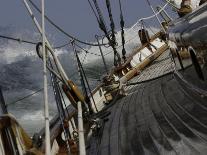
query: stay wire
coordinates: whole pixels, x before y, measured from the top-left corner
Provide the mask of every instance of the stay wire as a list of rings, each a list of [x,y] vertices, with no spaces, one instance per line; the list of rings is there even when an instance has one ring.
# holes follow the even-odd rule
[[[84,70],[79,58],[77,54],[77,60],[79,64],[83,78],[85,78],[82,80],[85,80],[87,86],[91,97],[94,104],[94,106],[97,112],[98,112],[98,110],[93,96],[89,83]],[[87,90],[86,93],[87,95]],[[89,97],[88,94],[87,96]]]
[[[3,35],[0,35],[0,39],[1,38],[9,40],[15,41],[19,43],[25,43],[33,45],[37,45],[38,43],[39,42],[29,41],[24,39],[12,37]],[[69,42],[62,45],[59,45],[55,47],[52,48],[57,49],[58,49],[66,46],[71,43]]]
[[[8,103],[6,106],[9,106],[14,104],[18,102],[26,99],[29,98],[34,95],[44,90],[44,88],[40,88],[42,89],[39,89],[34,92],[23,97],[18,99],[18,100]],[[50,84],[49,86],[51,86]]]
[[[92,11],[94,14],[97,20],[98,22],[99,20],[97,13],[96,15],[95,9],[94,9],[92,4],[90,0],[88,0],[88,2],[92,10]]]
[[[10,40],[16,41],[20,43],[23,43],[21,42],[31,44],[33,45],[36,45],[37,43],[36,42],[24,40],[20,38],[16,38],[3,35],[0,35],[0,38],[2,38]]]
[[[63,106],[63,102],[62,98],[60,94],[61,90],[60,92],[60,87],[57,81],[57,77],[50,72],[50,75],[53,88],[53,92],[54,94],[57,107],[59,115],[61,122],[61,123],[63,130],[64,135],[66,139],[66,143],[68,151],[69,154],[70,150],[70,149],[68,141],[71,136],[69,131],[67,130],[66,129],[64,125],[64,121],[66,116],[65,111]],[[48,61],[50,68],[54,69],[54,68],[50,59],[49,58],[49,63]]]
[[[97,11],[98,14],[97,18],[98,16],[97,20],[99,24],[99,26],[107,35],[108,29],[104,20],[102,13],[98,4],[96,0],[93,0],[94,5]],[[93,10],[93,7],[92,8]]]
[[[73,36],[69,34],[65,31],[59,26],[52,21],[47,15],[45,15],[45,19],[58,30],[62,33],[64,34],[73,40],[74,40],[80,43],[91,46],[98,46],[98,44],[95,44],[87,42],[82,41],[77,38],[76,38]],[[40,13],[41,13],[41,11],[37,6],[32,0],[28,0],[33,7]],[[107,45],[107,43],[105,44],[101,44],[101,46]]]
[[[59,90],[63,103],[66,110],[67,115],[69,116],[69,109],[68,111],[67,106],[62,92],[60,88],[59,89]],[[73,130],[75,130],[75,127],[72,121],[71,122],[71,118],[70,120]]]
[[[76,59],[77,57],[77,62],[80,75],[81,79],[82,86],[85,92],[85,96],[87,97],[89,101],[88,103],[89,109],[92,113],[93,109],[92,111],[92,105],[89,103],[91,103],[87,90],[86,86],[87,86],[91,97],[94,104],[94,106],[97,112],[98,112],[98,110],[94,99],[93,96],[88,80],[84,70],[81,62],[80,61],[76,48],[74,42],[72,42],[73,49],[75,53]]]

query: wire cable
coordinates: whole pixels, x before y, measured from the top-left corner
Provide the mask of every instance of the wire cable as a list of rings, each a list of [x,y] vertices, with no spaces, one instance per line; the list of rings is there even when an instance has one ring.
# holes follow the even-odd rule
[[[38,43],[36,42],[24,40],[20,38],[16,38],[3,35],[0,35],[0,38],[2,38],[10,40],[16,41],[20,43],[23,43],[21,42],[35,45]]]
[[[45,15],[45,19],[58,30],[62,33],[67,36],[73,40],[74,40],[80,43],[91,46],[98,46],[98,44],[88,43],[90,42],[85,42],[81,40],[80,40],[77,38],[69,34],[65,31],[59,26],[52,21],[47,15]],[[33,7],[40,13],[41,13],[41,11],[34,2],[31,1],[33,0],[28,0]],[[105,44],[101,44],[101,46],[104,46],[108,44],[106,42]]]
[[[18,102],[26,99],[29,98],[34,95],[44,90],[44,88],[40,88],[42,89],[39,89],[34,92],[23,97],[18,99],[18,100],[8,103],[7,106],[13,105],[14,104]],[[51,86],[50,84],[49,86]]]

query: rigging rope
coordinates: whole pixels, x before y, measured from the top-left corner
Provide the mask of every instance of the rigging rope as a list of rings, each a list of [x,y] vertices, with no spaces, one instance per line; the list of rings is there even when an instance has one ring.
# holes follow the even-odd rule
[[[120,21],[121,31],[122,45],[122,57],[125,63],[126,59],[126,57],[125,54],[126,56],[125,44],[124,29],[125,22],[124,21],[123,17],[123,13],[122,9],[121,0],[119,0],[120,15]]]
[[[104,31],[105,34],[108,39],[108,29],[105,23],[102,13],[96,0],[93,0],[94,5],[98,14],[98,17],[95,12],[96,17],[99,24],[100,29],[103,31]],[[90,5],[92,8],[94,10],[92,6],[93,5]],[[90,3],[90,0],[87,1]]]
[[[22,42],[25,43],[36,45],[37,43],[36,42],[24,40],[20,38],[15,38],[2,35],[0,35],[0,38],[2,38],[10,40],[16,41],[20,43]]]
[[[114,29],[114,24],[111,11],[110,2],[106,0],[107,7],[109,15],[109,17],[111,22],[110,26],[111,24],[111,29],[112,33],[111,36],[109,35],[106,25],[104,21],[104,19],[98,4],[96,0],[93,0],[94,5],[96,9],[98,16],[97,16],[91,3],[90,0],[88,0],[89,3],[91,8],[97,19],[97,21],[101,30],[104,32],[105,36],[108,40],[109,44],[112,48],[114,52],[114,65],[116,66],[121,63],[121,60],[119,55],[116,49],[116,47],[115,47],[117,43],[116,42],[115,34]]]
[[[137,34],[135,35],[130,39],[125,42],[126,43],[127,43],[136,38],[137,38]],[[105,56],[113,52],[114,51],[110,51],[108,52],[104,55]],[[120,45],[116,48],[118,49],[119,48],[123,46],[121,45]]]
[[[7,104],[7,106],[14,104],[18,102],[26,99],[42,91],[43,91],[44,88],[43,88],[36,90],[36,91],[21,98],[20,98],[17,100]],[[51,86],[50,84],[49,86]]]
[[[74,44],[86,53],[89,54],[97,56],[102,56],[99,54],[95,54],[97,53],[90,52],[77,44],[78,43],[74,43]]]
[[[83,58],[82,63],[84,63],[87,57],[87,53],[86,52]]]
[[[100,9],[96,0],[93,0],[94,6],[95,4],[96,10],[97,11],[99,18],[98,16],[97,21],[98,23],[100,28],[104,33],[109,42],[110,45],[110,39],[111,41],[109,34],[108,33],[108,29],[106,25],[102,14]],[[93,5],[90,5],[93,10],[94,10],[92,6]],[[90,0],[87,1],[90,3]],[[96,13],[95,14],[96,16]]]
[[[64,121],[66,117],[65,112],[63,106],[62,97],[61,99],[60,91],[60,87],[58,83],[57,78],[51,71],[50,73],[51,81],[52,83],[53,91],[55,98],[56,103],[59,115],[61,122],[62,127],[64,135],[66,139],[66,144],[68,152],[69,154],[70,150],[70,149],[68,141],[71,136],[70,135],[69,131],[65,128]],[[49,60],[48,64],[49,62],[49,67],[52,69],[54,69],[52,63],[50,59],[47,60]]]
[[[116,46],[117,42],[116,44],[115,29],[115,25],[113,19],[111,8],[110,0],[106,0],[106,4],[107,8],[110,21],[110,25],[112,33],[111,32],[111,37],[110,41],[111,39],[110,43],[112,48],[113,48],[114,52],[114,65],[116,66],[121,64],[121,59],[119,53],[117,51]]]
[[[24,39],[11,37],[3,35],[0,35],[0,39],[1,38],[14,41],[21,43],[25,43],[33,45],[37,45],[38,43],[39,42],[29,41]],[[54,47],[52,48],[57,49],[58,49],[66,46],[70,44],[70,41],[69,43],[65,43],[65,44]]]
[[[87,42],[82,41],[77,38],[76,38],[73,36],[64,31],[61,27],[54,23],[49,17],[45,15],[45,19],[58,30],[62,33],[64,34],[73,40],[74,40],[80,43],[91,46],[97,46],[99,45],[95,44]],[[31,1],[33,0],[28,0],[35,9],[40,13],[41,13],[41,11],[34,2]],[[101,44],[101,46],[104,46],[108,44],[106,44]]]
[[[86,85],[87,85],[90,94],[94,104],[94,106],[97,112],[98,112],[98,110],[96,106],[95,101],[93,97],[93,95],[88,82],[85,72],[78,56],[77,50],[76,50],[74,42],[71,42],[71,43],[73,47],[74,52],[76,57],[78,66],[78,70],[80,75],[82,87],[85,93],[85,99],[89,109],[91,115],[93,112],[93,111],[91,103],[87,90]]]

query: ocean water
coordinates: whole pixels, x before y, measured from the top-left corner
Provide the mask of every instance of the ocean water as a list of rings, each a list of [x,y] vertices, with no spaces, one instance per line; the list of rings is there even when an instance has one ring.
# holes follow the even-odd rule
[[[8,111],[16,117],[16,118],[27,132],[31,135],[38,131],[44,126],[43,105],[43,92],[41,91],[23,100],[15,102],[23,97],[35,92],[43,87],[43,69],[42,62],[37,55],[35,50],[35,46],[7,40],[0,39],[0,86],[2,87],[5,99],[8,106]],[[92,89],[99,83],[101,78],[105,73],[101,57],[93,54],[87,54],[82,50],[79,55],[87,76],[89,80],[90,85]],[[72,77],[72,79],[76,84],[80,86],[79,76],[78,75],[76,62],[73,51],[69,51],[65,48],[56,50],[56,54],[57,54],[60,61],[69,77]],[[139,27],[135,27],[132,29],[126,29],[126,33],[125,37],[127,42],[126,45],[126,50],[129,54],[133,48],[139,44],[139,39],[137,33]],[[5,34],[9,36],[14,36],[31,39],[32,38],[40,39],[38,34],[31,34],[24,31],[16,31],[6,28],[1,28],[0,30],[1,34]],[[57,110],[52,89],[49,85],[48,89],[49,91],[49,101],[50,119],[57,113]],[[108,54],[105,57],[109,68],[113,67],[113,53],[111,48],[102,47],[104,54]],[[98,47],[84,47],[92,53],[100,54]],[[120,46],[121,42],[120,32],[117,32],[117,41]],[[117,51],[121,52],[122,48],[120,47]],[[48,77],[49,82],[50,84],[50,80]]]

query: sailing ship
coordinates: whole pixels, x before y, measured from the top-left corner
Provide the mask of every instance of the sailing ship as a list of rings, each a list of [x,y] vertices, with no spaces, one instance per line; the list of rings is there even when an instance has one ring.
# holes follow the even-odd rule
[[[206,154],[207,148],[207,107],[206,103],[207,87],[206,79],[207,73],[206,63],[207,59],[206,46],[207,4],[203,0],[195,10],[192,10],[190,0],[182,0],[181,8],[177,8],[173,2],[166,0],[166,4],[162,7],[158,6],[156,11],[152,6],[149,0],[147,0],[148,4],[152,10],[153,14],[152,16],[140,19],[132,28],[141,25],[136,35],[140,38],[141,45],[137,46],[130,54],[126,55],[126,51],[125,46],[127,42],[125,39],[124,19],[122,9],[121,0],[119,0],[121,36],[122,58],[117,50],[117,46],[114,23],[111,8],[110,0],[105,0],[110,21],[111,30],[108,31],[101,12],[102,12],[96,0],[88,0],[89,4],[108,43],[100,42],[98,35],[96,44],[83,42],[78,39],[71,36],[65,32],[46,16],[44,12],[44,0],[41,3],[42,8],[40,9],[30,0],[22,0],[28,12],[42,36],[42,42],[37,43],[36,50],[39,58],[43,60],[44,84],[45,122],[45,127],[31,138],[25,131],[14,117],[8,112],[2,91],[0,91],[1,114],[0,119],[0,155],[15,155],[32,154],[36,155],[47,154],[56,154],[60,155],[67,154],[76,155],[95,154],[99,155],[154,154],[190,154],[194,155],[201,154]],[[45,19],[47,20],[60,31],[72,38],[70,44],[72,45],[77,61],[77,66],[83,91],[69,78],[61,64],[53,48],[45,35]],[[76,41],[92,46],[98,46],[104,67],[107,73],[102,79],[101,83],[93,90],[90,88],[86,74],[78,53]],[[47,85],[48,87],[47,75],[50,76],[55,99],[58,111],[58,115],[49,120]],[[102,50],[102,46],[110,46],[113,50],[115,67],[108,69]],[[151,34],[145,24],[145,20],[151,19],[156,18],[161,27],[157,33]],[[180,17],[172,20],[165,10],[167,4],[176,9]],[[41,13],[42,17],[42,24],[41,26],[32,11],[31,6]],[[71,103],[68,107],[64,103],[64,95]],[[19,41],[17,38],[13,38],[6,36],[0,36],[3,38]],[[21,42],[30,43],[29,41],[21,40]]]

